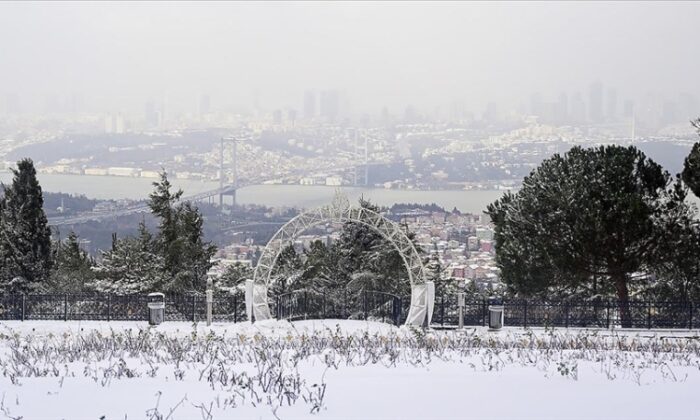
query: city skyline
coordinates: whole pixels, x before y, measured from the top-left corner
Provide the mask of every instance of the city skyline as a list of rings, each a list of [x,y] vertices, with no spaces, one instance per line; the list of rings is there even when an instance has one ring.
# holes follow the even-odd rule
[[[689,53],[700,32],[692,20],[700,5],[682,2],[671,8],[658,4],[505,4],[461,3],[355,4],[337,3],[229,4],[153,3],[124,5],[113,3],[56,5],[3,3],[0,7],[0,47],[6,60],[0,71],[0,94],[5,95],[4,108],[36,113],[66,110],[141,114],[147,101],[166,102],[173,113],[199,113],[202,96],[209,96],[211,110],[253,112],[257,110],[295,109],[303,115],[303,95],[307,90],[343,92],[353,115],[380,115],[385,107],[393,114],[401,115],[409,105],[426,114],[455,103],[469,112],[481,113],[493,102],[505,111],[522,107],[534,92],[555,100],[564,91],[571,99],[577,91],[589,102],[589,85],[597,81],[615,88],[620,110],[625,100],[639,102],[649,95],[661,97],[660,102],[678,100],[679,95],[700,96],[700,83],[694,75],[700,71],[700,59]]]

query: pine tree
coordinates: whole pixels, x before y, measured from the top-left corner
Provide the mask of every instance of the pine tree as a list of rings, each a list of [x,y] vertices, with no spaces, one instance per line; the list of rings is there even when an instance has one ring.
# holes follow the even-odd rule
[[[80,246],[78,236],[72,231],[65,241],[56,243],[55,258],[52,272],[50,278],[45,287],[45,292],[77,293],[84,292],[94,280],[94,274],[92,270],[93,262],[86,252]]]
[[[361,223],[347,222],[343,226],[340,237],[335,245],[338,249],[338,276],[344,280],[353,290],[379,290],[403,296],[410,294],[410,286],[404,262],[400,254],[395,248],[393,244],[373,229]],[[380,209],[368,201],[361,198],[360,206],[378,213]],[[413,233],[406,233],[410,240],[414,241]],[[414,242],[416,249],[420,251],[420,247]]]
[[[42,190],[36,177],[36,171],[31,159],[23,159],[17,163],[17,169],[12,169],[13,179],[11,186],[4,186],[4,196],[0,203],[0,265],[0,290],[24,293],[39,289],[42,282],[48,278],[52,264],[52,253],[51,234],[43,208]]]
[[[495,225],[496,257],[503,280],[516,292],[526,295],[581,297],[612,294],[618,297],[623,326],[630,326],[630,288],[633,284],[631,275],[642,270],[650,270],[664,258],[664,248],[668,246],[668,226],[675,225],[688,208],[683,205],[683,189],[679,182],[673,183],[669,174],[634,147],[607,146],[589,149],[575,147],[563,156],[557,154],[546,160],[523,181],[523,187],[515,195],[508,193],[487,208]]]
[[[280,252],[274,269],[271,274],[270,284],[269,287],[271,296],[276,296],[291,291],[306,288],[302,280],[304,276],[304,265],[301,258],[292,245],[288,245]]]
[[[233,288],[243,284],[245,281],[253,278],[253,271],[251,267],[240,263],[235,263],[228,266],[215,284],[216,288]]]
[[[169,291],[175,292],[194,291],[203,291],[206,287],[207,272],[212,265],[211,258],[216,253],[216,247],[203,240],[203,218],[198,209],[189,202],[177,204],[182,195],[182,191],[171,192],[172,186],[168,180],[166,172],[161,172],[160,181],[154,183],[155,191],[149,195],[149,205],[153,214],[160,219],[159,232],[154,242],[156,251],[162,259],[165,272],[169,280],[164,287]]]
[[[688,156],[685,158],[683,170],[681,174],[683,180],[689,187],[697,197],[700,197],[700,142],[694,144]],[[700,135],[700,118],[692,122],[692,124]]]
[[[159,228],[159,233],[156,242],[157,249],[163,258],[166,270],[174,277],[179,270],[180,266],[179,261],[181,254],[180,239],[178,221],[177,203],[183,194],[182,190],[171,192],[172,187],[167,177],[167,173],[164,171],[160,173],[160,181],[152,183],[156,190],[149,195],[149,205],[153,214],[160,219]]]
[[[179,251],[179,258],[177,262],[177,270],[174,274],[170,288],[177,291],[204,291],[206,287],[207,273],[212,266],[211,259],[216,252],[215,246],[203,240],[203,218],[197,209],[189,202],[185,202],[177,207],[177,247]]]
[[[101,261],[96,268],[97,278],[92,287],[99,292],[123,295],[156,291],[162,291],[164,286],[166,273],[163,257],[156,252],[153,238],[142,221],[139,225],[139,232],[138,237],[128,237],[124,239],[118,239],[114,235],[112,249],[103,253]]]

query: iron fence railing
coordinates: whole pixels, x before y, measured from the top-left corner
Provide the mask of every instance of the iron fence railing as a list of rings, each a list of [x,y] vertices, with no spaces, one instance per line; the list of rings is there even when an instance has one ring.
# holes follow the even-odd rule
[[[398,296],[389,293],[376,291],[367,291],[351,292],[346,289],[320,292],[313,290],[303,289],[277,295],[270,304],[274,309],[273,313],[276,318],[290,320],[328,318],[373,320],[392,323],[398,325],[402,319],[402,299]]]
[[[687,329],[700,328],[700,310],[691,302],[650,301],[630,300],[626,306],[615,300],[598,299],[587,301],[574,300],[566,301],[551,301],[520,299],[504,299],[503,303],[504,311],[504,325],[522,327],[571,327],[610,328],[614,327],[647,329],[660,328],[678,328]],[[459,309],[456,295],[437,296],[431,323],[441,326],[457,326]],[[471,326],[487,326],[489,305],[487,299],[466,300],[463,311],[464,325]]]
[[[619,301],[602,299],[590,300],[549,301],[526,299],[503,299],[504,325],[520,327],[576,327],[609,328],[615,327],[651,329],[656,328],[676,328],[689,329],[700,328],[700,308],[692,302],[650,301],[632,300],[623,306]],[[398,325],[405,321],[410,304],[410,298],[377,291],[350,291],[346,289],[323,291],[305,289],[270,297],[270,307],[275,318],[291,320],[320,318],[376,320]],[[26,295],[0,295],[0,320],[63,320],[148,321],[147,295],[72,294],[30,294]],[[183,294],[165,296],[165,320],[194,322],[206,320],[206,302],[204,294]],[[214,295],[212,312],[214,322],[238,322],[247,320],[244,293]],[[450,327],[458,325],[460,312],[456,293],[436,297],[432,320],[433,327]],[[487,299],[466,299],[462,312],[464,326],[487,326],[489,304]]]
[[[143,321],[148,320],[147,295],[76,294],[30,294],[28,295],[0,295],[0,320],[64,320]],[[181,295],[165,295],[165,321],[183,321],[194,322],[206,320],[206,303],[205,296],[200,294],[183,294]],[[243,292],[228,295],[215,295],[213,299],[213,320],[236,322],[246,320],[245,301]]]

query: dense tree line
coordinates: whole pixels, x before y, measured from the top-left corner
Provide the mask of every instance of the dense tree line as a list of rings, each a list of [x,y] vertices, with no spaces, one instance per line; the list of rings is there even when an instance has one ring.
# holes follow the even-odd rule
[[[630,317],[630,300],[635,297],[700,302],[700,231],[695,206],[686,199],[689,187],[698,195],[700,187],[700,145],[696,144],[686,160],[683,173],[675,178],[633,146],[626,147],[615,145],[585,149],[577,146],[562,155],[556,154],[543,162],[524,179],[522,188],[516,194],[508,193],[487,208],[495,226],[496,253],[503,280],[509,287],[509,292],[518,296],[597,299],[612,297],[618,299],[623,326]]]
[[[203,239],[203,216],[191,202],[180,202],[182,191],[174,192],[165,172],[161,173],[159,182],[154,182],[154,191],[148,199],[152,214],[159,220],[158,231],[154,234],[148,231],[144,222],[139,223],[137,236],[120,238],[113,234],[111,248],[96,261],[81,248],[79,238],[72,231],[63,241],[55,231],[53,238],[43,208],[42,191],[36,177],[36,171],[30,158],[18,162],[11,185],[3,186],[3,195],[0,203],[0,293],[51,293],[108,292],[122,294],[156,291],[176,292],[201,291],[205,289],[207,271],[211,268],[211,258],[216,251],[215,247]]]

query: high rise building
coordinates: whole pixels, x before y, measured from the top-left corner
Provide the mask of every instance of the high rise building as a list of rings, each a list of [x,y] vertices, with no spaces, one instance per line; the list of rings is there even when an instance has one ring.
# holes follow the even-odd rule
[[[608,89],[607,93],[606,110],[605,108],[606,118],[609,121],[617,121],[617,106],[618,102],[617,93],[615,89]]]
[[[569,110],[568,97],[566,93],[562,92],[559,96],[558,100],[556,104],[555,115],[555,122],[560,123],[558,124],[563,124],[567,122],[569,118]]]
[[[274,110],[272,114],[274,124],[281,125],[282,123],[282,111],[279,109],[275,110]]]
[[[110,134],[123,134],[125,131],[125,124],[124,117],[120,114],[112,115],[107,115],[105,118],[105,133]]]
[[[589,118],[591,122],[595,123],[599,123],[603,121],[603,87],[601,82],[597,81],[590,85],[589,92]]]
[[[316,96],[316,92],[311,90],[307,90],[304,94],[303,107],[303,115],[304,119],[312,119],[316,117],[316,103],[317,101]]]
[[[322,91],[320,95],[320,116],[331,122],[335,121],[339,115],[340,107],[340,95],[338,91],[334,90],[328,90],[326,91]]]
[[[571,101],[570,110],[570,120],[574,123],[584,123],[586,120],[586,108],[580,92],[576,92],[573,96]]]
[[[290,109],[288,110],[287,111],[287,118],[291,126],[294,126],[296,122],[297,115],[297,111],[294,109]]]
[[[632,118],[634,115],[635,106],[633,101],[628,99],[624,101],[623,108],[623,117],[626,118]]]
[[[159,113],[157,109],[156,105],[153,100],[149,100],[145,106],[145,111],[144,115],[145,125],[149,128],[154,128],[158,127],[160,118],[159,117]]]

